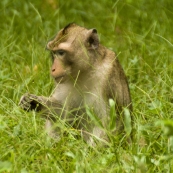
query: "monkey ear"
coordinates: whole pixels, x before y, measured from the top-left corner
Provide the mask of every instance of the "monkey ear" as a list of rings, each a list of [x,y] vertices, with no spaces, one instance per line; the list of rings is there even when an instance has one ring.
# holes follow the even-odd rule
[[[99,45],[99,39],[97,34],[97,30],[95,29],[91,29],[88,31],[87,38],[87,45],[89,45],[89,48],[93,49],[97,49]]]

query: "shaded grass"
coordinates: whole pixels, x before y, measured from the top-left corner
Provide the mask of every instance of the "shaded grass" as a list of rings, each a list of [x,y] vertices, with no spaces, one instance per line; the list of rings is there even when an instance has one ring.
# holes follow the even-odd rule
[[[173,132],[172,117],[173,111],[172,107],[173,75],[173,61],[172,52],[173,36],[172,19],[173,15],[172,10],[172,1],[154,0],[147,2],[143,0],[137,1],[130,0],[116,1],[108,1],[102,0],[98,2],[92,1],[78,1],[78,3],[62,1],[19,1],[15,0],[11,1],[5,0],[0,3],[0,19],[1,23],[0,28],[0,91],[1,95],[0,102],[0,172],[113,172],[171,172],[173,168],[172,158],[173,144],[172,138]],[[39,115],[32,112],[27,113],[20,109],[17,105],[22,94],[28,92],[38,95],[50,95],[53,88],[53,82],[49,74],[49,69],[50,63],[48,54],[45,50],[45,46],[48,40],[54,36],[57,31],[68,23],[74,21],[80,25],[90,28],[94,27],[98,29],[99,34],[101,41],[104,45],[117,52],[118,57],[125,70],[129,80],[133,102],[136,133],[136,139],[133,144],[124,146],[124,140],[113,138],[108,148],[90,148],[80,139],[75,138],[76,132],[68,128],[69,135],[64,137],[58,142],[48,137],[43,130],[44,126],[44,120],[39,117]]]

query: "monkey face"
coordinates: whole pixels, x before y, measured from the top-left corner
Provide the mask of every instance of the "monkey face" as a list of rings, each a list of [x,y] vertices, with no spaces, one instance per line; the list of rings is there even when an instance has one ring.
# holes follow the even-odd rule
[[[57,82],[61,82],[70,78],[76,79],[80,74],[81,73],[85,71],[88,71],[88,69],[93,67],[93,64],[96,59],[95,52],[99,46],[99,42],[97,33],[96,29],[91,29],[89,30],[74,24],[70,24],[63,29],[59,31],[57,35],[52,41],[48,42],[47,47],[47,49],[51,51],[53,65],[52,63],[51,72],[51,74],[56,81]]]
[[[68,58],[68,51],[65,49],[59,49],[55,51],[51,51],[52,63],[51,69],[50,71],[51,75],[55,80],[58,83],[60,83],[66,80],[69,76],[71,72],[71,62],[69,62],[67,56]]]

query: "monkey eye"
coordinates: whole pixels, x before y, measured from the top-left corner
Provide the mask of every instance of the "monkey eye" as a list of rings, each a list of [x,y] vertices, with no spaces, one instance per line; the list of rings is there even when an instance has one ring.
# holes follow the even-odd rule
[[[57,55],[62,56],[65,54],[65,51],[63,50],[58,50],[54,53]]]

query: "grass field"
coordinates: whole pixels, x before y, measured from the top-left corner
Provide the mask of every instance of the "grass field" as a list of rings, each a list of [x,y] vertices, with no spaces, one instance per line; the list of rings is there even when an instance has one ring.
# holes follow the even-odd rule
[[[0,100],[0,173],[33,173],[37,172],[44,173],[55,172],[74,173],[106,173],[124,172],[147,173],[145,172],[169,173],[173,172],[173,88],[173,2],[169,0],[101,0],[97,2],[92,0],[84,1],[42,0],[32,1],[4,0],[0,2],[0,91],[1,95]],[[123,139],[110,141],[110,146],[106,148],[102,147],[90,148],[86,143],[79,139],[75,139],[75,132],[69,129],[69,135],[63,138],[58,142],[48,137],[44,131],[44,119],[42,119],[34,112],[25,112],[18,107],[18,103],[21,96],[27,92],[42,95],[49,96],[53,89],[54,83],[49,74],[49,69],[51,62],[49,57],[49,53],[45,51],[46,43],[56,34],[58,30],[71,22],[74,22],[82,26],[89,28],[97,28],[99,35],[102,44],[116,52],[121,63],[128,77],[133,102],[134,112],[134,125],[136,130],[135,141],[130,145],[123,146]]]

